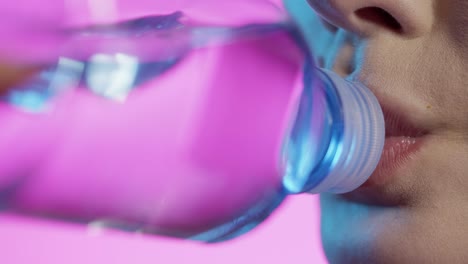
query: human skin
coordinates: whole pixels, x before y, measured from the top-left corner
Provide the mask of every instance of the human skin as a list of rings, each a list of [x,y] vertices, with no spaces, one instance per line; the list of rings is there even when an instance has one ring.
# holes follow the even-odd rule
[[[462,0],[308,0],[309,3],[332,29],[335,51],[323,54],[326,67],[333,69],[342,75],[363,82],[374,92],[383,106],[389,108],[405,121],[403,125],[419,131],[418,135],[405,135],[414,137],[421,146],[403,162],[395,162],[390,169],[378,170],[364,186],[349,194],[343,195],[326,194],[321,196],[322,220],[322,241],[330,263],[468,263],[468,257],[468,167],[468,71],[468,1]]]
[[[25,79],[26,79],[37,71],[36,67],[13,66],[9,63],[2,63],[0,60],[0,94],[5,92],[8,89],[20,83]]]

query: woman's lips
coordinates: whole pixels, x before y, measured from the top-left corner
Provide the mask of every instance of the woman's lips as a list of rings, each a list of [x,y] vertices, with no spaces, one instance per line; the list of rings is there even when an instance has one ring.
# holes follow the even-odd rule
[[[404,167],[420,149],[424,141],[424,137],[398,136],[389,136],[391,137],[386,137],[382,156],[376,169],[369,179],[360,187],[362,188],[376,186],[383,186],[387,184],[399,175],[398,170]]]
[[[422,129],[420,129],[415,126],[403,115],[383,107],[383,110],[385,122],[385,143],[381,159],[376,169],[369,179],[363,186],[384,185],[389,181],[396,177],[398,169],[405,166],[412,156],[420,150],[425,138],[426,132]]]
[[[347,199],[367,204],[390,206],[400,204],[402,194],[390,191],[394,188],[387,188],[396,182],[398,178],[403,176],[409,173],[408,167],[410,167],[412,160],[416,157],[427,140],[427,131],[416,127],[405,115],[387,108],[383,107],[386,130],[386,134],[385,143],[381,159],[376,169],[367,181],[355,191],[342,195]]]

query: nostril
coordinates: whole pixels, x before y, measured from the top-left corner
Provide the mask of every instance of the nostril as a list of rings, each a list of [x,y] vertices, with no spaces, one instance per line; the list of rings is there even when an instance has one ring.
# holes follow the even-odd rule
[[[401,33],[403,29],[400,23],[389,13],[382,8],[374,7],[368,7],[364,8],[361,8],[354,13],[361,19],[378,25],[386,28],[392,31],[397,33]]]

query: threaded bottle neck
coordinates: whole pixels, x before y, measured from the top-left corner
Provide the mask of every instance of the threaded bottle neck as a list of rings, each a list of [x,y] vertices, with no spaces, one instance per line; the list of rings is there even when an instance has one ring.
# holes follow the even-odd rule
[[[309,187],[311,192],[316,193],[327,192],[342,193],[351,191],[357,188],[367,180],[375,169],[380,159],[383,149],[385,138],[385,126],[382,111],[376,97],[362,84],[345,80],[333,72],[322,70],[318,70],[318,77],[325,83],[326,89],[334,90],[340,103],[339,118],[337,114],[333,114],[334,127],[340,127],[342,130],[341,137],[338,141],[335,149],[328,149],[335,152],[331,162],[324,166],[329,166],[329,174],[317,185],[313,187]],[[330,112],[336,111],[331,108]],[[313,173],[309,177],[314,177]]]
[[[303,94],[300,100],[295,122],[286,141],[283,153],[285,164],[285,175],[283,181],[285,188],[291,193],[310,192],[314,193],[329,192],[343,193],[354,190],[367,180],[378,164],[383,148],[385,137],[385,131],[382,111],[376,98],[366,87],[361,84],[347,81],[331,71],[306,69]]]

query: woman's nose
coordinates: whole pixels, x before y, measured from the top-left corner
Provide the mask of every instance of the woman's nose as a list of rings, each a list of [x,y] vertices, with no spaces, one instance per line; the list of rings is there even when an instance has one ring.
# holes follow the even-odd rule
[[[412,38],[422,35],[431,30],[433,22],[433,0],[308,0],[309,4],[317,11],[319,15],[333,25],[340,27],[364,36],[370,37],[381,32],[392,32],[404,37]]]

